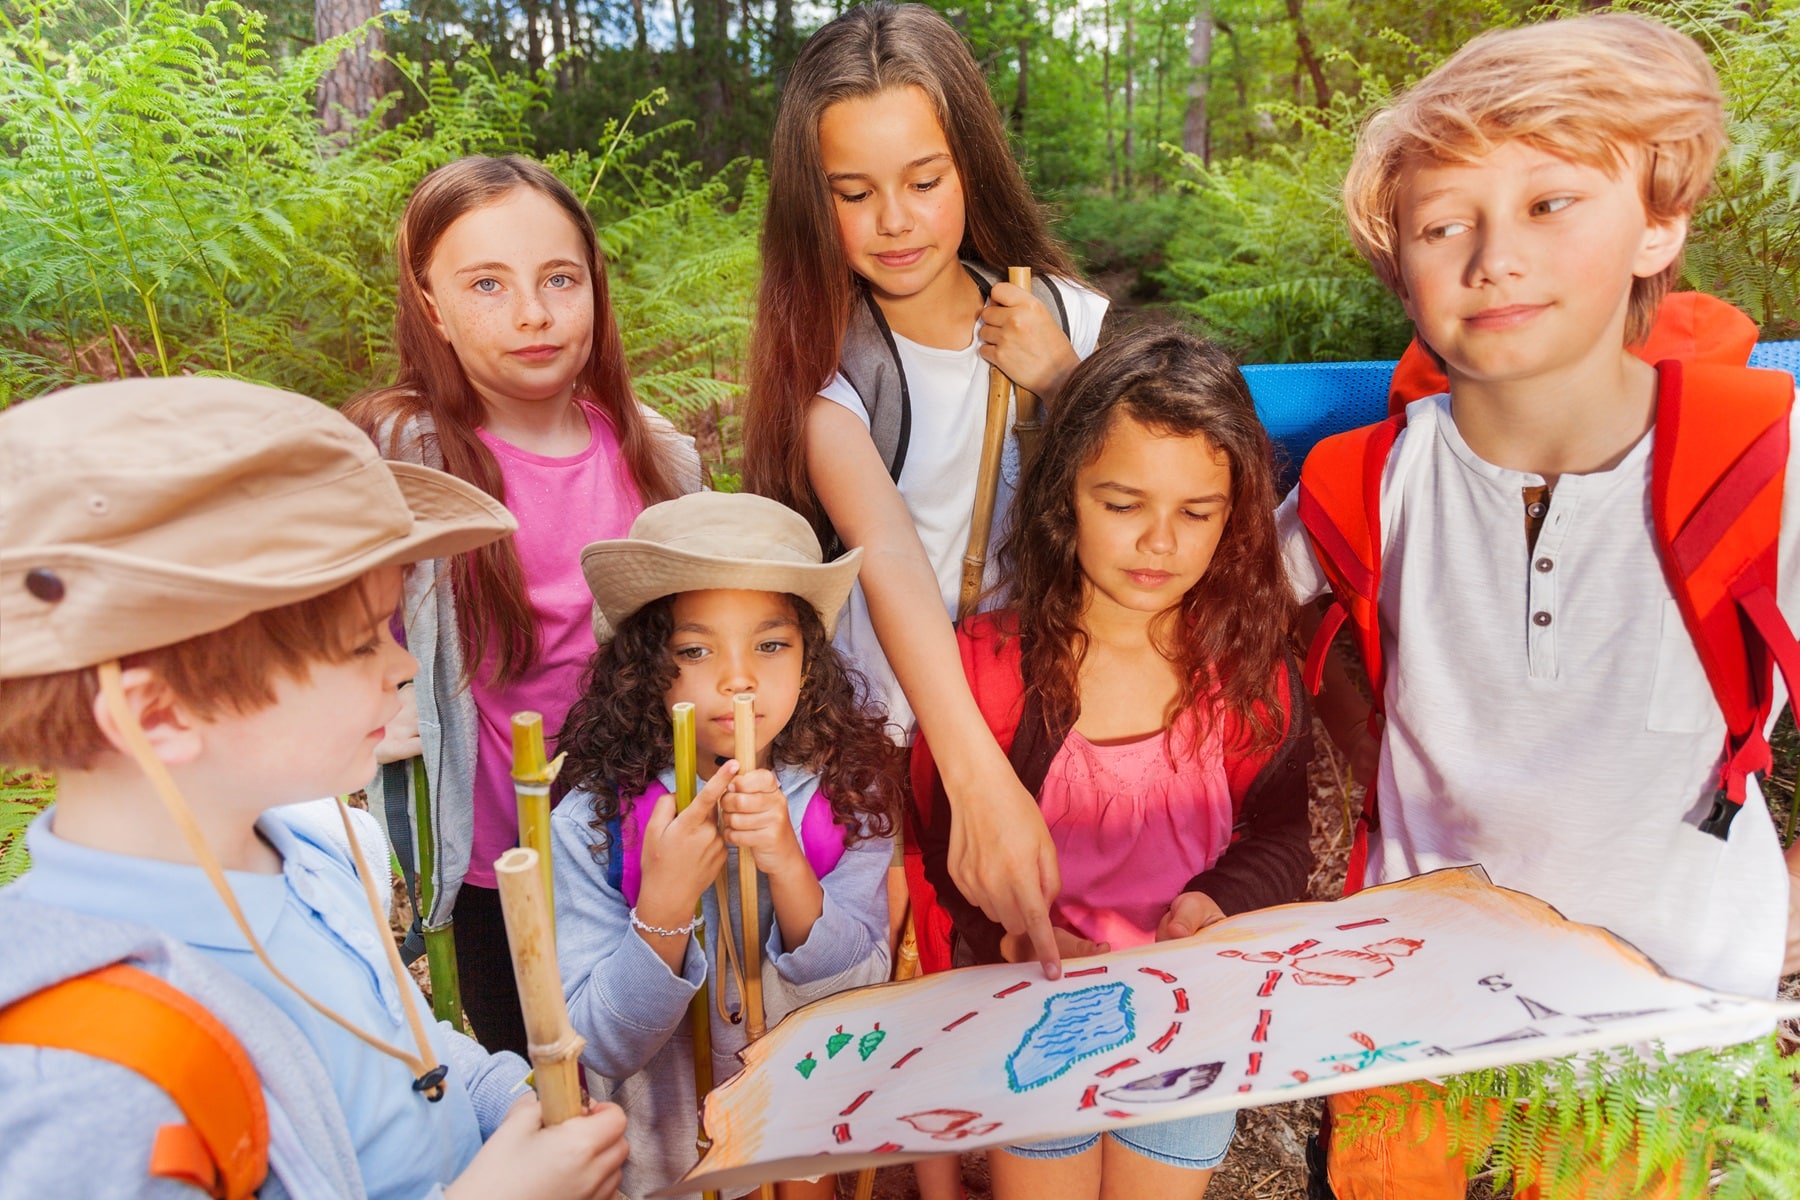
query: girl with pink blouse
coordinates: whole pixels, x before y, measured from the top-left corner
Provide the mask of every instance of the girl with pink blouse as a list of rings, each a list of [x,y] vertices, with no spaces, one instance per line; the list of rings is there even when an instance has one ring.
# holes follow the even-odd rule
[[[422,564],[407,577],[402,609],[407,647],[421,663],[408,712],[418,719],[393,723],[378,755],[385,763],[420,755],[429,785],[430,821],[418,821],[409,772],[383,773],[369,795],[395,828],[413,827],[424,931],[452,929],[465,1011],[476,1037],[490,1050],[527,1048],[493,870],[494,859],[517,842],[516,802],[511,777],[511,714],[534,710],[556,731],[579,693],[580,672],[596,648],[579,551],[590,542],[623,536],[642,508],[701,486],[694,444],[634,397],[595,228],[582,202],[547,168],[526,158],[471,156],[438,168],[421,181],[407,202],[396,237],[399,278],[396,331],[399,366],[395,383],[355,399],[344,412],[372,435],[386,457],[446,470],[500,499],[520,522],[516,535],[459,558]]]
[[[1225,353],[1180,331],[1140,330],[1105,344],[1070,376],[1036,458],[1021,483],[1001,564],[1018,606],[973,617],[958,632],[964,668],[979,706],[1023,784],[1036,796],[1057,853],[1063,888],[1050,910],[1060,948],[1067,958],[1189,935],[1232,914],[1301,898],[1311,866],[1306,778],[1311,728],[1287,640],[1294,608],[1275,542],[1272,454],[1241,374]],[[1136,1195],[1198,1199],[1229,1146],[1236,1116],[1225,1113],[1007,1148],[989,1154],[995,1196],[1050,1200]],[[923,741],[915,749],[915,801],[926,875],[952,919],[956,963],[1030,960],[1031,945],[990,921],[958,892],[947,871],[948,806]]]

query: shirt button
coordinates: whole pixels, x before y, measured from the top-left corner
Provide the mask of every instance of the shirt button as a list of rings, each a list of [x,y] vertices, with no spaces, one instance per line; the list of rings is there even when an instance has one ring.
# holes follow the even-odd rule
[[[1534,624],[1540,627],[1546,627],[1550,625],[1553,619],[1551,614],[1547,611],[1540,610],[1532,615],[1532,620]]]
[[[1541,573],[1546,573],[1552,570],[1554,564],[1551,558],[1543,557],[1536,560],[1534,565],[1536,570]]]
[[[1545,515],[1547,511],[1546,503],[1541,502],[1533,502],[1526,507],[1529,518],[1541,520]]]

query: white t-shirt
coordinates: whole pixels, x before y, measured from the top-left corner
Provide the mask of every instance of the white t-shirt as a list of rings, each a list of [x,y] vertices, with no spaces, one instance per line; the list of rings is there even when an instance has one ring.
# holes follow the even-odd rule
[[[1543,477],[1488,464],[1468,449],[1442,395],[1415,401],[1388,463],[1381,499],[1384,574],[1379,604],[1387,676],[1378,790],[1381,828],[1370,836],[1367,880],[1374,885],[1453,865],[1480,863],[1495,883],[1540,897],[1570,919],[1603,926],[1641,949],[1672,976],[1759,998],[1775,994],[1784,949],[1789,885],[1778,838],[1754,777],[1725,842],[1696,828],[1711,807],[1726,727],[1662,569],[1653,539],[1649,504],[1652,435],[1646,435],[1613,470],[1558,479],[1534,550],[1527,551],[1523,488],[1543,486]],[[1778,603],[1791,626],[1800,614],[1800,453],[1788,460],[1779,550]],[[1296,515],[1296,492],[1277,512],[1286,566],[1303,603],[1328,588]]]
[[[932,348],[894,334],[911,404],[910,434],[898,486],[938,580],[947,616],[955,613],[960,585],[962,560],[967,550],[986,413],[989,366],[980,356],[975,323],[968,346],[957,351]],[[834,644],[868,677],[876,698],[886,703],[890,720],[911,735],[916,719],[880,647],[859,581],[838,626]],[[1072,281],[1057,278],[1068,313],[1072,346],[1083,359],[1094,351],[1108,300]],[[1009,413],[1002,473],[991,528],[986,584],[996,582],[996,552],[1004,533],[1020,471],[1019,452]],[[868,413],[852,384],[838,373],[820,394],[848,409],[867,425]]]

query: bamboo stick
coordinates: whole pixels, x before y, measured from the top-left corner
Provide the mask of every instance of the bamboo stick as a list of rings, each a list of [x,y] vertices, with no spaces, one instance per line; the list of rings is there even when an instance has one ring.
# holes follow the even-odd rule
[[[423,929],[434,1019],[448,1022],[458,1031],[466,1031],[460,992],[460,979],[455,951],[452,922],[446,922],[442,927]],[[427,774],[422,757],[412,759],[408,764],[418,848],[417,865],[419,918],[422,928],[432,913],[435,902],[435,843]]]
[[[693,1069],[696,1093],[696,1152],[702,1158],[711,1145],[704,1124],[704,1103],[713,1086],[713,1070],[707,988],[702,986],[690,1002],[689,1015],[693,1046]],[[697,739],[695,707],[691,702],[680,702],[671,706],[677,813],[685,811],[697,795]],[[692,935],[704,954],[704,932],[698,926]],[[704,1192],[708,1200],[718,1200],[718,1191]],[[695,912],[697,918],[702,915],[702,904],[697,900]]]
[[[1021,469],[1027,467],[1035,458],[1041,439],[1043,428],[1042,411],[1039,397],[1030,390],[1015,385],[1016,407],[1013,430],[1019,445]],[[1027,267],[1010,267],[1008,271],[1008,282],[1017,287],[1029,291],[1031,284],[1031,269]]]
[[[494,867],[528,1042],[544,1127],[553,1126],[582,1113],[579,1054],[586,1042],[570,1025],[561,985],[554,943],[550,901],[538,852],[529,846],[508,850],[495,863]]]
[[[742,994],[747,1044],[761,1038],[767,1029],[762,991],[760,954],[762,938],[757,868],[750,852],[740,847],[737,861],[742,942]],[[757,766],[754,693],[741,693],[733,699],[735,754],[740,771],[754,770]],[[773,1183],[763,1183],[759,1189],[760,1200],[776,1200]]]
[[[987,409],[968,546],[963,561],[957,616],[959,621],[972,613],[982,591],[988,547],[999,480],[1009,404],[1010,381],[998,367],[990,364]]]
[[[542,717],[538,712],[523,711],[512,714],[513,756],[512,776],[517,803],[520,846],[530,848],[537,852],[553,929],[554,915],[552,860],[550,849],[550,792],[567,754],[559,754],[555,760],[547,762]]]
[[[747,1039],[752,1042],[763,1036],[766,1026],[760,970],[761,931],[758,892],[758,874],[753,855],[740,848],[737,862],[742,938],[743,997]],[[757,754],[753,692],[736,695],[733,702],[735,754],[742,772],[757,769]]]

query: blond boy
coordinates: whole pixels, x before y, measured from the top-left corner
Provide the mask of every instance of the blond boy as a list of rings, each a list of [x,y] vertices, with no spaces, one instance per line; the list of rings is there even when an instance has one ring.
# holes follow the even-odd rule
[[[55,769],[59,802],[29,829],[32,870],[0,895],[0,1011],[71,977],[123,962],[143,969],[209,1010],[245,1050],[266,1108],[267,1178],[253,1181],[265,1197],[611,1196],[624,1155],[622,1116],[609,1106],[552,1129],[541,1128],[519,1057],[487,1052],[431,1015],[396,955],[374,889],[386,892],[385,845],[374,822],[316,799],[358,789],[375,773],[375,750],[416,665],[389,633],[405,564],[478,548],[515,527],[505,508],[473,487],[435,471],[384,462],[351,423],[308,398],[231,381],[186,378],[93,385],[31,401],[0,415],[0,760]],[[224,1196],[227,1154],[201,1155],[207,1124],[147,1078],[101,1057],[0,1036],[0,1104],[0,1190],[9,1195],[192,1195],[190,1183]]]
[[[1633,942],[1672,974],[1725,990],[1768,996],[1783,970],[1800,966],[1800,916],[1789,896],[1800,850],[1783,855],[1754,779],[1724,841],[1700,830],[1717,792],[1725,725],[1659,559],[1649,504],[1659,373],[1629,354],[1676,275],[1691,213],[1706,190],[1724,135],[1714,74],[1691,39],[1635,15],[1600,15],[1482,35],[1393,104],[1364,130],[1344,193],[1353,238],[1446,369],[1450,392],[1413,403],[1379,478],[1382,569],[1378,604],[1386,716],[1365,882],[1379,883],[1458,863],[1481,862],[1497,883],[1543,897],[1571,918],[1605,926]],[[1440,1120],[1434,1140],[1338,1138],[1331,1148],[1331,1183],[1339,1198],[1462,1196],[1465,1164],[1446,1153]],[[1800,489],[1789,454],[1780,519],[1778,605],[1790,627],[1800,612]],[[1303,601],[1328,586],[1295,492],[1280,511],[1287,564]],[[1630,1194],[1601,1181],[1589,1195]],[[1332,1104],[1341,1113],[1361,1100],[1355,1093]]]

